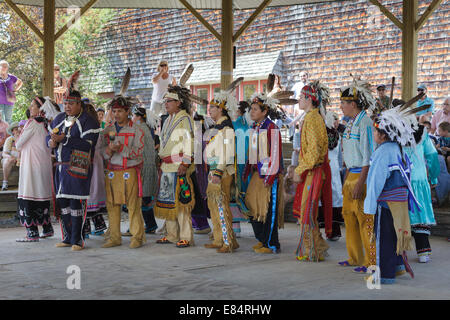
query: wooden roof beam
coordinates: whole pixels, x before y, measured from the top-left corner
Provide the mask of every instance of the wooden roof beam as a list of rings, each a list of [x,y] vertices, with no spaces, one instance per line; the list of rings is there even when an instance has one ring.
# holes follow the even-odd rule
[[[419,31],[427,21],[428,19],[437,8],[442,2],[442,0],[433,0],[433,1],[429,6],[424,13],[416,23],[415,26],[416,31]]]
[[[221,42],[222,42],[222,36],[215,30],[213,26],[212,26],[204,19],[200,13],[185,0],[179,0],[201,23]]]
[[[97,1],[98,0],[91,0],[80,10],[79,14],[75,14],[75,16],[70,20],[56,33],[55,37],[55,41],[62,35],[73,25],[94,5]]]
[[[233,37],[233,42],[236,42],[238,39],[263,11],[272,1],[273,0],[264,0],[260,5],[249,18],[240,28]]]
[[[44,38],[44,37],[42,32],[36,26],[23,12],[16,4],[11,1],[13,0],[5,0],[5,1],[12,10],[16,12],[19,16],[34,32],[43,42]]]
[[[403,31],[403,29],[404,27],[402,22],[396,17],[385,7],[377,0],[369,0],[372,4],[378,7],[383,14],[387,17],[399,28]]]

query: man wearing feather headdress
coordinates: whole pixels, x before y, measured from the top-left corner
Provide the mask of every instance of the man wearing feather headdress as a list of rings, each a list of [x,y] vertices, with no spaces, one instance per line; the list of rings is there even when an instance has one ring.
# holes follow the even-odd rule
[[[280,252],[280,245],[278,237],[278,229],[283,227],[284,221],[283,168],[282,146],[280,130],[273,121],[279,118],[278,108],[279,100],[269,97],[264,93],[253,94],[251,101],[251,109],[250,114],[251,118],[254,122],[250,131],[249,156],[244,172],[244,181],[251,175],[251,179],[245,195],[245,204],[249,210],[250,221],[256,238],[258,242],[253,248],[256,253],[262,253],[267,254]]]
[[[64,112],[57,115],[50,125],[49,134],[46,139],[49,147],[54,149],[56,157],[54,183],[54,187],[58,203],[61,209],[61,220],[63,235],[62,242],[55,246],[60,247],[72,247],[73,252],[84,249],[84,239],[82,233],[83,224],[86,216],[87,204],[89,196],[92,173],[92,160],[94,156],[98,135],[101,130],[97,122],[85,111],[80,92],[75,89],[76,82],[79,76],[79,72],[75,72],[69,80],[68,89],[64,96]]]
[[[366,192],[366,180],[370,164],[370,157],[375,148],[375,144],[373,140],[373,130],[372,121],[365,110],[376,108],[376,101],[371,92],[370,84],[354,78],[352,85],[341,89],[341,108],[345,116],[351,117],[346,127],[343,138],[343,156],[347,172],[343,188],[343,205],[342,214],[344,219],[346,231],[346,243],[349,259],[338,263],[342,266],[358,266],[354,271],[360,273],[366,273],[368,266],[375,265],[376,259],[375,243],[372,239],[373,231],[373,216],[365,214],[362,209]]]
[[[164,96],[164,104],[169,116],[165,121],[161,130],[159,155],[161,159],[161,175],[160,179],[161,183],[157,197],[155,208],[155,216],[161,219],[165,219],[166,231],[166,235],[156,242],[161,244],[176,243],[177,247],[184,248],[194,244],[193,239],[193,234],[191,212],[195,204],[192,181],[190,177],[195,168],[193,163],[194,147],[194,131],[193,120],[190,115],[191,103],[191,94],[189,89],[179,86],[169,86],[168,91]]]
[[[230,117],[235,117],[237,106],[237,101],[230,91],[225,90],[215,94],[214,98],[210,102],[209,114],[216,124],[206,133],[209,140],[205,150],[205,158],[209,166],[208,185],[207,191],[208,205],[211,214],[211,218],[213,225],[213,242],[209,244],[205,244],[205,248],[216,248],[219,253],[231,252],[239,247],[232,226],[233,215],[230,208],[231,192],[231,186],[235,172],[235,159],[234,146],[235,138],[232,121]]]
[[[322,200],[325,222],[326,233],[330,238],[332,231],[332,202],[331,173],[328,157],[328,137],[324,119],[321,114],[325,115],[325,107],[329,99],[329,89],[318,81],[314,81],[302,88],[299,101],[299,107],[306,112],[301,131],[301,147],[299,157],[299,164],[295,171],[300,178],[293,206],[293,214],[299,219],[301,231],[300,240],[297,251],[297,259],[301,261],[323,261],[329,247],[321,235],[318,222],[318,208],[319,200]]]
[[[130,78],[130,69],[128,69],[122,83],[121,92],[108,104],[111,110],[115,121],[110,125],[105,128],[102,134],[104,135],[102,150],[103,156],[107,164],[107,170],[105,179],[106,197],[106,204],[108,212],[110,234],[102,248],[107,248],[121,245],[121,234],[120,230],[121,212],[122,205],[126,204],[128,209],[129,219],[129,229],[132,237],[129,248],[136,248],[140,247],[145,243],[144,222],[141,209],[143,191],[142,186],[141,170],[143,162],[144,140],[144,132],[141,127],[133,123],[129,118],[132,108],[138,101],[131,97],[125,96]]]

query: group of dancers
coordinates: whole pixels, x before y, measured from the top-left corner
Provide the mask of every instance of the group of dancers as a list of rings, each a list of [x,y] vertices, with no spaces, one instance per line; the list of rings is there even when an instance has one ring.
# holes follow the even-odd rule
[[[164,220],[163,233],[157,244],[174,244],[181,249],[194,245],[192,219],[196,207],[203,203],[209,212],[213,229],[211,242],[204,245],[221,253],[230,253],[240,248],[233,227],[233,206],[251,223],[257,243],[252,247],[256,253],[277,254],[281,249],[277,231],[284,225],[284,170],[280,129],[274,122],[283,117],[282,104],[292,102],[290,91],[275,94],[255,93],[249,101],[236,101],[234,90],[243,79],[237,79],[227,88],[215,94],[211,101],[204,101],[190,92],[182,80],[179,85],[169,85],[163,101],[167,115],[162,119],[137,106],[138,99],[125,95],[131,75],[128,69],[123,81],[121,91],[109,102],[107,112],[112,120],[104,128],[93,112],[93,108],[75,87],[77,75],[69,80],[68,89],[64,95],[64,112],[57,113],[51,101],[37,97],[30,106],[32,114],[18,140],[17,149],[23,149],[19,185],[19,215],[28,235],[21,241],[38,241],[37,225],[43,225],[43,237],[53,235],[49,213],[51,199],[56,198],[55,206],[59,207],[63,240],[55,246],[79,251],[85,248],[86,220],[88,210],[99,213],[97,203],[91,201],[97,185],[103,190],[109,223],[108,229],[100,214],[90,214],[99,232],[105,230],[103,249],[122,245],[121,212],[125,205],[129,216],[130,249],[141,247],[146,241],[146,227],[155,217]],[[375,265],[380,267],[382,283],[393,283],[396,276],[408,272],[413,275],[406,256],[414,236],[418,253],[427,258],[432,252],[428,241],[429,225],[435,223],[428,207],[429,183],[418,185],[410,164],[435,155],[428,147],[426,130],[416,121],[414,104],[421,96],[388,108],[378,108],[368,83],[355,78],[349,86],[341,89],[341,110],[350,118],[342,137],[343,158],[347,171],[343,188],[343,214],[346,230],[346,244],[349,258],[338,265],[355,267],[354,272],[367,273]],[[306,113],[301,123],[301,146],[294,178],[297,184],[292,212],[300,224],[300,237],[296,256],[299,261],[324,261],[329,247],[320,232],[318,220],[319,202],[322,207],[327,238],[333,234],[333,205],[332,175],[328,155],[330,139],[335,139],[326,128],[329,88],[317,80],[302,87],[299,100],[293,100]],[[209,104],[209,116],[193,114],[193,103]],[[104,170],[96,173],[96,162],[105,163]],[[158,151],[155,147],[155,130],[159,130]]]

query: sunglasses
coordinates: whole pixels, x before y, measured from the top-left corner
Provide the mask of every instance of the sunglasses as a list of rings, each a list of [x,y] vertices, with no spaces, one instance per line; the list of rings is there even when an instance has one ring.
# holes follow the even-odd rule
[[[54,71],[60,71],[60,69],[54,69]]]
[[[161,64],[160,67],[166,67],[168,65],[166,64]]]
[[[424,89],[417,89],[418,92],[424,92]]]

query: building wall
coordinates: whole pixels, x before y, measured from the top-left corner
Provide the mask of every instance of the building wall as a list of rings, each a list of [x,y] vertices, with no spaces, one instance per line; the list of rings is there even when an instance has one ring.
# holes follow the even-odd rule
[[[300,71],[307,70],[313,79],[320,78],[332,89],[332,101],[334,108],[339,106],[339,88],[351,82],[350,74],[362,76],[373,84],[390,83],[392,76],[396,77],[395,97],[401,97],[401,31],[376,8],[366,0],[349,1],[274,8],[268,8],[242,36],[236,43],[238,55],[282,50],[284,67],[282,77],[283,84],[289,88],[298,80]],[[116,74],[121,76],[128,65],[134,73],[130,88],[138,89],[144,101],[149,102],[151,95],[151,77],[160,58],[168,59],[172,72],[178,77],[187,63],[220,57],[220,43],[186,10],[125,10],[109,24],[102,36],[96,40],[92,50],[93,54],[106,53]],[[427,84],[430,96],[435,99],[437,106],[441,106],[450,89],[449,70],[450,1],[444,0],[425,25],[419,35],[418,62],[418,81]],[[220,32],[220,11],[206,10],[201,14]],[[401,20],[402,0],[382,1]],[[254,11],[235,12],[236,31]],[[431,0],[420,0],[420,11],[424,11]]]

